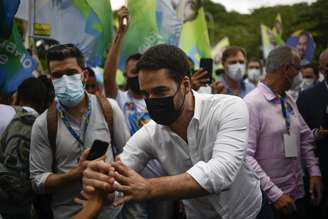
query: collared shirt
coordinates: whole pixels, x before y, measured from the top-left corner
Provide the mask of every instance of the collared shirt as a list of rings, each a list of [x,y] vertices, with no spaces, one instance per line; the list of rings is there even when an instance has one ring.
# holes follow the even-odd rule
[[[256,172],[260,178],[262,188],[272,202],[276,201],[283,193],[287,193],[295,199],[298,199],[304,196],[303,177],[301,162],[302,160],[311,176],[320,176],[320,171],[318,167],[318,161],[314,154],[313,147],[314,139],[311,131],[304,121],[291,97],[287,96],[286,101],[289,106],[290,126],[290,132],[299,137],[299,141],[298,156],[294,158],[285,158],[283,135],[286,133],[286,122],[283,116],[280,99],[265,84],[260,83],[257,88],[248,95],[244,99],[248,107],[250,115],[250,129],[248,142],[249,142],[247,153],[247,160]]]
[[[88,95],[91,101],[92,108],[89,124],[85,135],[80,138],[85,140],[84,144],[85,148],[73,137],[64,124],[62,120],[58,116],[58,125],[56,141],[56,162],[55,173],[66,173],[77,166],[82,152],[87,148],[91,147],[94,140],[98,139],[112,143],[109,130],[99,103],[94,95]],[[30,155],[30,176],[34,190],[39,193],[43,193],[46,181],[48,176],[53,173],[52,166],[53,157],[51,148],[48,140],[47,121],[47,111],[38,117],[33,126],[32,131]],[[52,195],[52,206],[55,218],[70,218],[80,210],[81,206],[73,202],[74,198],[78,196],[82,188],[80,183],[73,183],[56,190]],[[113,134],[116,148],[122,148],[130,137],[128,129],[125,123],[123,114],[115,100],[108,99],[112,106],[113,112]],[[83,135],[83,128],[85,124],[85,118],[81,118],[81,124],[75,123],[71,118],[70,120],[72,127],[79,135]],[[109,146],[107,153],[107,161],[113,161],[112,149]],[[64,111],[67,115],[69,117],[68,113]]]
[[[148,160],[156,158],[161,164],[163,168],[168,174],[172,176],[187,172],[190,175],[198,182],[201,187],[210,193],[210,195],[183,201],[186,211],[188,219],[211,218],[232,218],[236,219],[247,218],[255,218],[261,207],[261,194],[259,181],[254,171],[250,169],[245,160],[248,134],[248,112],[245,103],[238,97],[227,95],[222,95],[200,94],[193,91],[195,102],[194,114],[188,126],[187,132],[188,144],[168,127],[160,125],[152,121],[139,130],[128,142],[121,155],[122,161],[131,168],[139,172],[143,169]]]
[[[244,97],[256,87],[254,85],[250,83],[246,83],[245,80],[241,80],[243,81],[240,81],[240,87],[238,91],[238,96],[242,98]],[[227,90],[227,94],[232,95],[232,91],[226,81],[224,77],[224,75],[220,75],[218,80],[221,81]]]

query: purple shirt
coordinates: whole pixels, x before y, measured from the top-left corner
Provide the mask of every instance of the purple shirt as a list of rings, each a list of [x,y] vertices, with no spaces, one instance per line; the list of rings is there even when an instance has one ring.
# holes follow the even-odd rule
[[[266,193],[270,200],[274,202],[284,193],[286,193],[296,200],[304,196],[304,192],[302,164],[305,166],[310,176],[321,176],[318,164],[318,160],[314,154],[314,139],[311,131],[300,114],[294,101],[289,97],[287,97],[287,103],[289,106],[289,113],[291,124],[290,129],[291,133],[299,136],[298,156],[294,158],[285,158],[283,135],[286,133],[286,124],[282,112],[280,100],[265,84],[259,83],[258,87],[248,94],[244,99],[248,107],[250,115],[249,142],[247,153],[247,160],[256,172],[260,180],[262,190]]]

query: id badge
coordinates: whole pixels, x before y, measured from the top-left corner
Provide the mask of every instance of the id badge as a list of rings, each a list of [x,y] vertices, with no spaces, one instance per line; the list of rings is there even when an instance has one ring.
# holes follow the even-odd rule
[[[297,136],[298,135],[288,134],[284,134],[284,141],[285,157],[288,158],[293,158],[298,157],[298,148],[299,142]]]

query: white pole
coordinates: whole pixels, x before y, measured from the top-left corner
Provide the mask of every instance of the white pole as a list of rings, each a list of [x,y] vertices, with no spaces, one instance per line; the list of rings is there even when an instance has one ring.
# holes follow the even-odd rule
[[[34,12],[35,0],[29,0],[28,7],[28,33],[27,35],[28,39],[26,40],[27,46],[28,47],[29,47],[29,43],[31,38],[32,38],[34,34],[33,35],[34,28],[33,30],[34,22]]]

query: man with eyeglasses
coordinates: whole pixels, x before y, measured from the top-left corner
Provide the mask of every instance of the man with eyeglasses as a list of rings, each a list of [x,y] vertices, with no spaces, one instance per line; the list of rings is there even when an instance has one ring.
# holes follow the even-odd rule
[[[271,204],[275,219],[279,218],[307,218],[304,214],[304,192],[302,163],[304,165],[310,177],[310,185],[307,189],[311,195],[314,204],[319,204],[321,200],[322,190],[321,173],[320,173],[318,160],[314,153],[314,139],[311,131],[301,116],[295,103],[290,96],[286,95],[286,91],[298,85],[301,72],[300,59],[297,52],[288,47],[284,46],[275,49],[271,51],[267,59],[266,65],[267,73],[265,80],[261,83],[251,92],[244,99],[248,107],[250,118],[249,137],[248,141],[247,160],[256,172],[261,182],[261,188],[267,196]]]
[[[82,188],[81,182],[82,178],[82,174],[88,162],[87,158],[90,152],[89,149],[95,140],[100,140],[108,142],[109,146],[106,155],[108,161],[112,161],[114,157],[113,144],[118,151],[121,151],[129,137],[129,132],[124,120],[124,116],[117,103],[111,99],[103,99],[111,105],[112,113],[112,128],[106,122],[103,106],[96,96],[87,93],[84,88],[84,84],[88,77],[85,68],[84,56],[78,48],[70,44],[65,45],[58,45],[49,49],[47,53],[47,62],[52,81],[55,91],[56,99],[54,104],[35,121],[32,130],[30,156],[30,176],[33,188],[38,193],[44,193],[51,194],[51,205],[54,218],[70,218],[80,210],[81,206],[73,201],[79,195]],[[50,130],[53,124],[57,124],[56,131],[51,134]],[[106,207],[105,218],[110,214]],[[51,141],[50,135],[54,135],[54,141]],[[54,122],[48,117],[55,117]]]
[[[252,90],[256,87],[249,83],[245,83],[244,79],[246,72],[246,68],[247,56],[246,51],[242,48],[238,46],[231,46],[224,51],[222,57],[222,61],[224,68],[224,75],[220,76],[218,80],[212,84],[212,93],[216,93],[233,95],[238,96],[242,98],[248,94]]]

